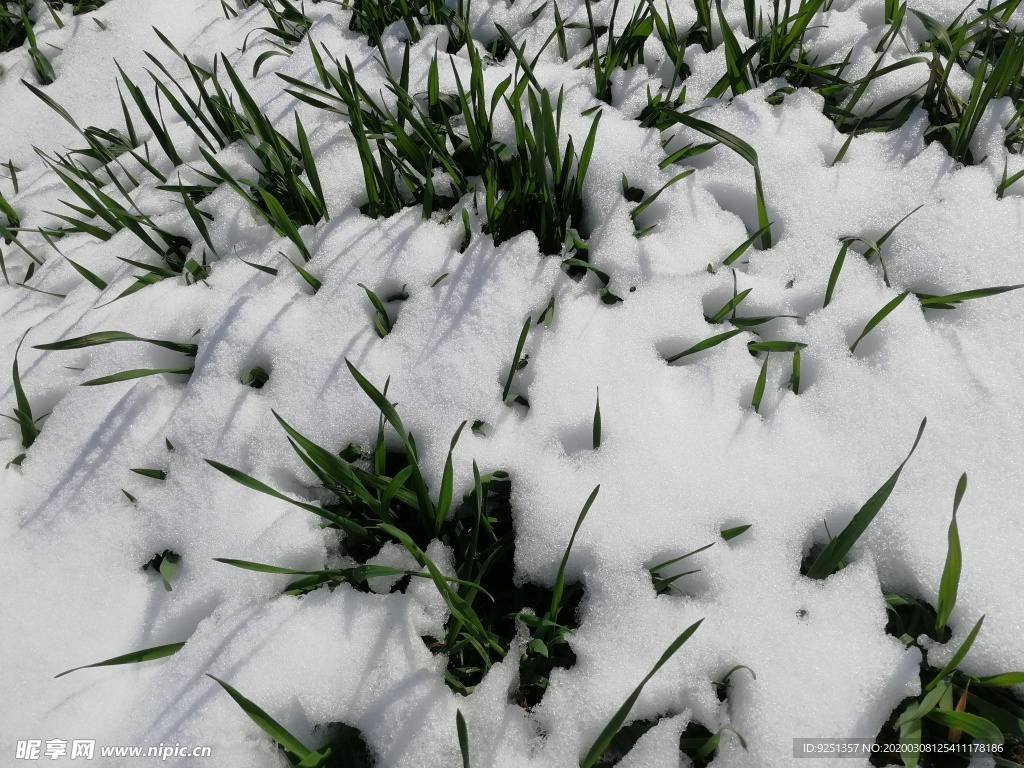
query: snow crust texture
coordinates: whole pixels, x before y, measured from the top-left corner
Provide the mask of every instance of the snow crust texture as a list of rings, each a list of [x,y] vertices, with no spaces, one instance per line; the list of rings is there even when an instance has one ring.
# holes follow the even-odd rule
[[[331,218],[301,230],[317,292],[282,259],[300,255],[225,184],[199,203],[218,254],[204,281],[167,278],[114,302],[140,271],[120,258],[152,263],[155,255],[128,229],[105,240],[73,233],[49,246],[36,229],[57,227],[71,193],[40,156],[83,146],[80,135],[20,82],[37,83],[25,47],[0,55],[0,159],[22,170],[0,190],[21,217],[20,242],[46,260],[21,287],[31,258],[14,244],[0,244],[10,282],[0,286],[0,413],[19,407],[10,372],[14,359],[41,432],[26,452],[17,423],[0,423],[0,465],[25,452],[25,460],[0,471],[0,765],[12,765],[16,740],[90,738],[101,744],[210,744],[216,766],[286,766],[285,756],[207,674],[226,680],[310,746],[328,723],[360,728],[382,767],[459,766],[456,709],[466,718],[474,768],[575,767],[611,717],[682,629],[703,618],[700,628],[644,688],[629,720],[664,717],[619,765],[673,768],[688,764],[677,739],[689,722],[722,732],[715,768],[791,765],[794,737],[875,737],[898,703],[920,693],[921,651],[886,633],[886,593],[936,602],[956,481],[966,471],[971,483],[957,514],[964,562],[949,644],[933,644],[927,661],[941,668],[983,613],[985,623],[961,669],[975,676],[1024,669],[1024,292],[1005,292],[943,311],[923,308],[918,297],[1024,283],[1024,181],[997,198],[999,180],[1023,166],[1003,145],[1007,103],[992,104],[971,146],[977,164],[957,164],[939,142],[925,142],[926,115],[918,108],[898,131],[857,134],[846,149],[818,94],[804,88],[767,101],[785,82],[773,81],[733,98],[704,98],[726,70],[722,48],[688,50],[687,108],[756,149],[773,246],[749,249],[729,269],[721,262],[760,227],[751,164],[724,144],[661,170],[666,153],[709,139],[689,127],[643,128],[637,118],[662,83],[666,53],[650,38],[644,63],[615,73],[583,189],[590,264],[603,272],[571,277],[530,231],[495,246],[474,208],[468,248],[460,215],[423,217],[418,205],[378,220],[359,213],[367,198],[356,144],[343,117],[298,101],[278,75],[317,80],[307,40],[251,70],[269,44],[270,14],[259,4],[226,19],[220,0],[112,0],[90,15],[41,15],[35,31],[57,74],[42,90],[84,126],[124,129],[115,61],[150,93],[148,50],[178,76],[188,75],[152,28],[205,68],[222,52],[276,128],[294,141],[297,110],[309,136]],[[417,578],[402,592],[320,589],[299,597],[280,594],[293,577],[235,569],[213,558],[232,558],[303,570],[337,567],[339,534],[299,507],[242,486],[204,461],[213,458],[312,505],[327,497],[273,415],[331,451],[375,444],[380,412],[349,373],[346,359],[396,403],[435,495],[455,431],[469,422],[453,453],[454,498],[473,490],[473,468],[510,473],[517,581],[551,587],[579,512],[595,485],[602,487],[569,555],[566,579],[585,588],[570,643],[577,663],[554,671],[542,701],[528,712],[511,700],[518,649],[494,667],[468,698],[452,692],[422,637],[443,634],[448,611],[431,581]],[[596,101],[585,29],[567,30],[568,62],[549,44],[532,67],[540,86],[563,94],[561,142],[584,143]],[[807,41],[823,59],[840,61],[853,50],[853,77],[868,71],[885,26],[882,0],[835,0]],[[325,2],[306,5],[309,38],[352,66],[369,94],[386,90],[378,51],[350,27],[351,10]],[[837,573],[822,581],[801,576],[802,560],[833,537],[907,456],[923,417],[928,427],[887,502]],[[480,0],[472,4],[473,34],[489,45],[502,25],[533,58],[555,28],[550,7]],[[182,367],[180,353],[144,343],[114,343],[65,352],[38,346],[105,330],[199,345],[193,370],[83,388],[81,382],[133,369]],[[181,200],[144,171],[129,197],[163,228],[188,238],[198,261],[205,245]],[[165,104],[164,117],[183,157],[176,171],[131,107],[155,163],[174,183],[202,183],[200,142]],[[737,315],[778,317],[669,365],[665,359],[733,326],[706,322],[735,294],[750,290]],[[883,104],[922,86],[928,65],[915,63],[873,83],[862,101]],[[749,341],[802,342],[799,394],[791,387],[792,352],[770,352],[760,407],[750,406],[765,357],[750,354]],[[423,92],[442,29],[429,26],[410,48],[410,93]],[[870,262],[851,248],[828,306],[822,302],[843,237],[875,241],[910,212]],[[186,640],[180,652],[159,661],[54,674],[132,651]],[[714,542],[675,571],[698,569],[658,595],[648,568]],[[650,195],[687,167],[695,172],[668,187],[633,222],[621,179]],[[458,52],[439,69],[442,93],[469,79],[470,61]],[[525,319],[532,318],[512,392],[530,406],[502,402],[506,380]],[[393,330],[380,339],[364,286],[388,297]],[[251,174],[253,158],[235,144],[216,154],[223,167]],[[963,9],[951,0],[909,3],[946,24]],[[180,556],[169,591],[148,562],[167,550]],[[908,59],[926,32],[915,18],[891,56]],[[911,292],[851,353],[856,337],[883,305]],[[484,68],[488,91],[515,70],[512,55]],[[407,39],[398,23],[382,39],[389,56],[400,63]],[[697,19],[692,3],[668,2],[681,30]],[[566,22],[587,22],[584,2],[558,5]],[[722,9],[739,34],[744,4],[730,0]],[[270,374],[260,389],[239,383],[257,365]],[[750,668],[733,673],[723,702],[716,681],[737,664]],[[602,427],[600,448],[591,443],[598,392]],[[415,566],[396,546],[379,561]],[[598,23],[608,23],[611,0],[592,6]],[[508,116],[497,118],[496,137],[512,137]],[[103,278],[100,291],[71,262]],[[535,323],[554,299],[550,326]],[[725,542],[720,530],[751,525]],[[165,480],[130,472],[157,467]]]

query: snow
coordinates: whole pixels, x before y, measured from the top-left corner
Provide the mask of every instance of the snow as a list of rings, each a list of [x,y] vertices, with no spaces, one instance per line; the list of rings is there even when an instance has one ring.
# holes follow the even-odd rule
[[[66,299],[0,284],[0,372],[17,359],[34,413],[52,412],[23,464],[0,470],[0,622],[0,763],[9,764],[17,739],[90,738],[101,744],[209,744],[220,766],[285,766],[283,755],[206,673],[228,681],[309,745],[316,726],[342,721],[361,729],[384,767],[449,766],[459,762],[454,711],[465,714],[474,766],[575,766],[616,710],[680,631],[703,617],[699,631],[646,686],[630,719],[666,716],[620,766],[681,766],[677,737],[688,722],[736,728],[748,745],[724,732],[716,767],[789,765],[793,737],[873,737],[900,701],[919,692],[920,651],[886,634],[886,592],[936,600],[956,479],[966,471],[971,483],[958,516],[965,562],[949,643],[929,651],[929,663],[942,666],[983,613],[986,623],[962,668],[978,675],[1024,669],[1024,528],[1024,310],[1021,293],[1004,293],[940,314],[910,296],[850,354],[849,345],[878,310],[904,290],[939,294],[1024,282],[1024,196],[995,197],[1006,155],[999,130],[1011,113],[996,101],[973,146],[982,163],[964,168],[922,135],[928,123],[920,110],[898,131],[857,136],[841,162],[832,163],[844,143],[813,92],[800,89],[775,106],[764,102],[781,80],[729,100],[708,99],[698,116],[745,139],[757,150],[775,245],[747,252],[735,266],[737,290],[752,289],[743,313],[801,315],[757,328],[769,338],[804,342],[800,395],[788,390],[790,354],[772,353],[759,414],[749,406],[761,363],[747,352],[748,332],[669,366],[662,359],[726,329],[703,320],[734,295],[730,270],[708,271],[758,228],[752,167],[724,145],[690,160],[697,172],[666,189],[637,222],[657,229],[637,240],[619,180],[653,193],[682,169],[660,169],[659,135],[636,122],[660,60],[615,75],[615,107],[604,106],[586,194],[591,263],[609,273],[618,305],[602,304],[594,275],[576,283],[528,232],[496,247],[478,227],[463,254],[461,216],[423,221],[419,207],[376,221],[357,212],[366,197],[354,142],[342,118],[298,103],[273,73],[315,78],[307,43],[248,77],[266,41],[256,30],[270,21],[261,6],[225,20],[219,0],[112,0],[92,15],[41,22],[40,44],[56,45],[56,83],[43,89],[85,126],[122,127],[114,60],[138,83],[148,83],[149,50],[176,73],[185,71],[150,29],[155,27],[204,67],[223,52],[283,133],[292,137],[298,107],[316,155],[332,218],[302,232],[323,287],[315,294],[277,254],[298,255],[225,186],[200,203],[221,256],[204,285],[171,278],[110,304],[138,271],[116,258],[144,259],[148,250],[127,230],[102,243],[80,234],[59,241],[62,252],[111,283],[103,295],[33,233],[22,242],[47,258],[30,285]],[[314,570],[332,556],[337,537],[304,510],[244,488],[205,464],[207,457],[238,468],[299,499],[312,499],[316,480],[291,449],[272,411],[326,448],[374,444],[379,412],[348,374],[345,358],[390,395],[413,435],[431,488],[437,489],[453,433],[463,421],[484,421],[484,435],[465,433],[454,452],[456,500],[472,487],[472,465],[511,473],[518,579],[551,585],[580,508],[596,484],[602,489],[572,548],[566,576],[585,587],[572,669],[556,669],[542,703],[529,713],[509,701],[519,647],[466,699],[444,686],[444,664],[419,638],[442,631],[447,609],[428,579],[392,595],[323,588],[301,598],[279,595],[289,577],[238,570],[212,560],[219,556]],[[35,154],[81,146],[82,139],[18,81],[34,77],[25,47],[0,56],[0,158],[21,167],[19,194],[3,179],[0,189],[29,227],[50,226],[68,193]],[[851,554],[849,567],[820,583],[799,575],[802,557],[840,528],[906,457],[924,415],[929,426],[888,502]],[[584,35],[571,32],[568,64],[549,46],[534,68],[543,87],[565,89],[563,131],[582,144],[595,103]],[[868,71],[883,27],[882,1],[834,3],[812,45],[836,62],[853,46],[855,75]],[[181,355],[142,343],[118,343],[65,353],[32,347],[105,329],[199,344],[195,373],[83,388],[79,382],[132,368],[178,367]],[[385,84],[374,50],[348,28],[349,11],[317,3],[309,36],[352,64],[371,94]],[[554,27],[549,10],[530,25],[530,7],[474,2],[474,33],[486,43],[505,25],[536,52]],[[891,288],[877,266],[851,250],[828,308],[821,301],[843,236],[876,239],[919,205],[882,248]],[[161,226],[203,244],[183,208],[150,177],[132,196]],[[694,558],[683,595],[654,595],[647,567],[718,540]],[[697,105],[726,69],[720,48],[689,51],[688,105]],[[505,406],[500,395],[525,317],[538,318],[554,295],[551,327],[532,325],[513,392],[528,395],[530,409]],[[52,677],[68,668],[183,639],[186,647],[168,659]],[[394,332],[379,340],[361,282],[383,296],[407,285],[409,300],[391,304]],[[885,103],[922,84],[921,65],[897,70],[861,101]],[[412,46],[411,92],[424,90],[436,34]],[[171,592],[142,564],[168,548],[182,556]],[[187,163],[207,171],[196,142],[166,111]],[[0,464],[22,452],[17,424],[0,424]],[[30,262],[15,246],[1,246],[13,284]],[[932,0],[911,5],[948,22],[960,3]],[[258,364],[271,373],[260,391],[239,384],[239,374]],[[724,703],[712,684],[737,663],[757,673],[736,672]],[[217,155],[225,167],[249,170],[244,152],[233,146]],[[602,447],[591,450],[591,417],[600,390]],[[512,57],[486,72],[489,90],[511,73]],[[706,136],[677,127],[668,152]],[[14,412],[14,387],[0,382],[0,413]],[[583,2],[559,6],[566,22],[586,20]],[[678,27],[693,23],[692,6],[671,3]],[[166,482],[131,474],[133,466],[166,469]],[[391,56],[401,56],[399,24],[385,38]],[[749,532],[723,543],[719,530],[750,523]],[[729,2],[725,15],[739,25],[743,4]],[[240,259],[282,269],[274,278]],[[907,22],[912,44],[924,28]],[[916,53],[899,42],[896,60]],[[465,82],[470,64],[453,58]],[[442,91],[455,84],[443,65]]]

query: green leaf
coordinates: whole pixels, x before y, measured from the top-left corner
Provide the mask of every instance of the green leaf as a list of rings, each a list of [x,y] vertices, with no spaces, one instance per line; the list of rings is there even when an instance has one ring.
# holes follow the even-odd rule
[[[84,665],[67,670],[55,676],[55,679],[81,669],[128,664],[158,659],[175,654],[184,646],[186,642],[179,642],[150,648],[129,653],[96,663]]]
[[[195,368],[188,368],[186,369],[137,369],[124,371],[114,374],[82,382],[80,386],[94,386],[120,382],[161,374],[172,374],[190,376],[193,372]]]
[[[599,397],[599,389],[598,387],[597,392],[592,431],[592,445],[594,450],[599,449],[601,444],[601,417]]]
[[[132,468],[131,471],[140,475],[159,480],[165,480],[167,476],[167,472],[163,470],[143,468]]]
[[[905,292],[900,294],[889,302],[870,319],[850,348],[851,353],[854,352],[860,341],[905,300],[909,293]]]
[[[955,494],[952,518],[948,531],[948,541],[947,554],[939,588],[935,629],[940,632],[945,628],[956,602],[962,563],[961,549],[956,516],[960,504],[967,487],[967,474],[963,473],[958,483]]]
[[[944,309],[952,309],[954,305],[965,301],[992,296],[1020,289],[1024,286],[1020,284],[1009,286],[1002,286],[979,289],[941,296],[920,293],[916,294],[923,308]]]
[[[755,413],[758,413],[765,389],[767,372],[770,353],[766,355],[760,370],[755,386],[751,404]]]
[[[927,421],[926,417],[921,423],[916,438],[910,451],[889,479],[878,489],[858,511],[840,534],[832,539],[811,565],[806,575],[814,579],[825,579],[834,572],[883,506],[894,488],[905,465],[913,454],[923,434]]]
[[[467,422],[463,421],[452,438],[443,473],[435,517],[435,535],[439,535],[450,510],[453,496],[453,452]]]
[[[749,351],[754,352],[790,352],[795,353],[807,347],[806,343],[781,340],[774,341],[760,342],[750,342],[747,346]]]
[[[458,738],[463,768],[470,768],[470,764],[468,736],[465,720],[460,710],[457,710],[456,719]]]
[[[1002,733],[997,727],[988,720],[982,717],[964,712],[948,711],[936,708],[926,715],[929,719],[951,728],[955,728],[967,733],[980,742],[988,744],[1002,744],[1004,740]]]
[[[552,621],[556,621],[561,608],[565,582],[565,571],[573,544],[577,534],[586,516],[599,493],[600,485],[597,485],[592,492],[585,503],[576,523],[558,569],[552,594],[552,598],[547,618]]]
[[[683,357],[700,352],[713,347],[745,331],[741,328],[728,331],[703,340],[681,352],[669,357],[665,359],[666,363],[670,364]]]
[[[92,272],[80,264],[65,256],[65,258],[77,272],[89,282],[102,291],[107,287],[107,283]]]
[[[681,633],[672,643],[647,675],[643,679],[611,719],[596,740],[579,764],[580,768],[591,768],[598,763],[611,743],[614,737],[626,720],[645,686],[664,665],[694,633],[699,627],[703,619],[693,624]]]
[[[823,308],[828,306],[832,299],[836,285],[848,251],[851,241],[849,240],[844,240],[838,255],[834,263],[829,277],[823,304]]]
[[[752,527],[752,523],[721,530],[720,534],[724,541],[728,541],[739,536]]]
[[[729,313],[734,311],[751,292],[753,289],[747,289],[735,295],[717,312],[708,321],[712,323],[720,323]]]
[[[1024,685],[1024,672],[1010,672],[989,676],[972,678],[972,684],[987,687],[1011,687],[1020,685]]]
[[[925,687],[926,692],[932,690],[960,665],[972,646],[982,626],[985,617],[982,615],[960,647],[950,660],[930,682]]]
[[[206,675],[219,684],[254,722],[277,743],[300,760],[304,762],[312,756],[317,756],[261,708],[246,698],[229,684],[211,675]]]
[[[194,357],[198,351],[198,345],[142,338],[126,332],[108,331],[106,332],[99,332],[47,344],[37,345],[33,348],[44,350],[56,350],[61,351],[79,349],[87,347],[121,341],[141,341],[182,353],[187,356]]]
[[[519,367],[524,346],[529,332],[529,328],[531,319],[528,317],[523,324],[512,363],[510,367],[502,393],[502,401],[508,403],[511,388],[515,373]]]
[[[916,768],[919,762],[921,753],[919,748],[922,740],[922,724],[920,719],[912,719],[902,724],[899,728],[900,745],[906,749],[901,749],[901,758],[905,768]]]
[[[210,459],[204,459],[208,464],[242,485],[265,494],[292,504],[334,523],[350,534],[362,537],[368,536],[368,531],[362,526],[344,517],[317,506],[293,499],[248,475],[238,470]]]

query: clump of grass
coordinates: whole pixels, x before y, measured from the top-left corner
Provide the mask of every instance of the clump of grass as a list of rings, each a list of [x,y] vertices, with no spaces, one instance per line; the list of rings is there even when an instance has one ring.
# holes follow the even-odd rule
[[[734,33],[725,19],[720,2],[716,0],[716,7],[726,60],[726,73],[709,91],[709,97],[718,98],[730,89],[734,95],[739,95],[775,78],[784,78],[791,84],[783,92],[791,92],[792,88],[830,85],[836,82],[838,72],[845,67],[844,63],[825,65],[815,63],[805,51],[804,42],[807,32],[816,27],[812,23],[826,4],[824,0],[801,0],[795,9],[789,0],[774,0],[767,17],[759,16],[755,29],[753,17],[753,3],[745,3],[748,31],[754,42],[746,51],[742,50]]]
[[[27,32],[26,27],[30,28],[30,24],[27,25],[27,13],[31,6],[31,0],[12,0],[8,2],[0,3],[0,52],[5,52],[19,47],[27,40]]]
[[[529,229],[537,234],[542,252],[554,255],[567,249],[583,251],[586,247],[578,230],[583,217],[583,186],[593,149],[600,114],[596,117],[578,155],[571,137],[563,154],[558,149],[561,132],[562,99],[539,87],[522,52],[517,48],[518,71],[504,80],[490,98],[484,90],[483,62],[473,46],[466,49],[472,66],[468,89],[456,73],[457,94],[443,96],[439,90],[439,71],[436,56],[428,72],[428,93],[425,105],[408,92],[409,48],[398,76],[388,71],[388,87],[397,100],[396,112],[380,104],[357,83],[351,62],[332,59],[334,71],[327,67],[319,51],[312,47],[320,86],[282,76],[292,87],[288,92],[307,103],[346,115],[360,155],[368,201],[362,211],[371,217],[391,216],[410,204],[421,204],[424,217],[430,217],[436,208],[450,207],[464,194],[482,195],[486,217],[484,228],[497,245]],[[494,112],[503,103],[514,124],[515,144],[507,145],[493,139]],[[435,187],[434,174],[443,173],[451,192],[446,194]]]
[[[913,768],[920,763],[931,765],[928,755],[921,752],[918,745],[958,742],[966,735],[975,742],[1011,746],[1013,750],[1005,750],[1012,758],[1024,743],[1024,704],[1007,689],[1024,684],[1024,672],[1014,672],[978,677],[968,675],[959,669],[981,629],[984,620],[982,616],[946,665],[940,671],[922,661],[921,672],[922,694],[901,704],[883,727],[878,742],[908,744],[919,748],[902,753],[904,765]],[[919,600],[893,595],[885,596],[890,618],[887,630],[908,645],[915,644],[919,636],[926,635],[939,642],[947,643],[952,633],[947,623],[956,603],[962,564],[962,553],[957,522],[957,513],[967,488],[967,474],[958,480],[954,495],[953,511],[947,537],[947,554],[940,582],[936,611]],[[1018,764],[999,757],[998,765]]]
[[[350,29],[367,35],[371,43],[380,50],[384,50],[381,39],[385,29],[393,23],[401,21],[410,41],[417,42],[421,39],[421,27],[427,25],[444,25],[448,32],[447,53],[455,53],[470,41],[469,29],[471,0],[457,0],[457,3],[450,4],[437,0],[362,0],[355,0],[351,3],[353,12],[350,23]]]
[[[639,3],[621,31],[616,35],[615,22],[619,4],[618,0],[614,0],[611,17],[606,31],[607,35],[603,53],[599,52],[599,39],[603,34],[594,21],[591,0],[586,0],[586,8],[591,38],[592,54],[588,62],[580,66],[591,66],[595,75],[595,94],[598,99],[611,105],[611,76],[617,68],[627,69],[638,63],[643,63],[643,50],[646,40],[653,34],[655,27],[655,19],[652,10],[653,5],[648,3]]]
[[[917,9],[911,9],[932,36],[923,49],[932,54],[929,78],[922,103],[928,114],[931,127],[926,133],[926,138],[939,141],[957,162],[972,163],[981,160],[971,155],[970,144],[987,106],[994,100],[1009,97],[1019,104],[1024,95],[1024,35],[1007,24],[1021,0],[1008,0],[963,21],[966,9],[946,28]],[[959,100],[947,83],[955,65],[974,75],[967,101]]]
[[[575,659],[568,642],[581,590],[567,581],[566,570],[574,540],[599,491],[596,487],[585,503],[568,542],[552,589],[515,582],[515,542],[510,504],[510,480],[503,471],[482,475],[474,463],[473,488],[455,505],[452,455],[465,424],[455,432],[436,498],[428,489],[419,465],[414,439],[385,395],[349,364],[351,375],[381,411],[376,446],[368,454],[353,445],[338,455],[312,442],[277,416],[295,451],[335,499],[321,506],[292,499],[245,473],[210,459],[210,465],[246,487],[289,502],[322,518],[322,526],[341,529],[345,534],[340,550],[352,565],[307,572],[227,558],[221,562],[248,569],[303,577],[288,584],[286,592],[297,595],[321,587],[333,588],[345,583],[357,589],[369,590],[368,579],[377,576],[401,576],[392,589],[401,589],[409,577],[431,579],[451,612],[442,638],[424,638],[430,649],[447,655],[445,681],[455,692],[469,694],[493,664],[506,657],[523,627],[529,637],[520,655],[519,686],[510,696],[527,709],[541,700],[552,669],[571,666]],[[404,547],[418,564],[419,571],[409,571],[365,564],[389,541]],[[425,551],[434,539],[450,549],[454,562],[455,577],[445,577]],[[395,430],[403,450],[397,452],[386,449],[385,425]]]

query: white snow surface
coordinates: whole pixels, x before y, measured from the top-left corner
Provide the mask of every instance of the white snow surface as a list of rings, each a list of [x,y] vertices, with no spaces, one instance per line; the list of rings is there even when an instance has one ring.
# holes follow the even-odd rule
[[[106,745],[210,744],[217,766],[286,766],[272,742],[206,674],[228,681],[310,745],[316,725],[343,721],[361,729],[384,767],[460,765],[454,714],[466,715],[474,767],[575,766],[615,711],[682,629],[702,618],[700,629],[647,685],[630,719],[673,714],[645,737],[622,766],[681,767],[677,736],[689,721],[740,731],[748,749],[726,731],[715,767],[791,765],[793,737],[873,737],[898,703],[919,691],[920,652],[886,633],[885,593],[911,594],[935,604],[955,486],[962,472],[971,480],[958,517],[965,561],[950,643],[932,650],[930,663],[942,665],[984,613],[985,625],[962,668],[976,675],[1024,668],[1024,292],[1004,293],[941,313],[909,297],[851,353],[848,347],[876,311],[904,290],[937,294],[1024,282],[1024,182],[997,200],[1006,154],[995,117],[975,141],[979,165],[960,167],[937,142],[926,145],[921,111],[897,132],[859,135],[833,166],[845,138],[822,113],[822,98],[803,89],[770,106],[775,82],[728,101],[709,99],[699,116],[745,139],[759,155],[774,244],[709,275],[757,226],[753,175],[746,161],[722,145],[693,160],[694,174],[668,188],[637,222],[657,229],[637,240],[619,179],[653,193],[680,170],[657,168],[667,152],[703,137],[682,128],[662,136],[636,122],[649,84],[660,87],[658,50],[638,70],[616,75],[615,106],[604,108],[585,192],[591,263],[609,274],[618,305],[601,303],[596,277],[571,280],[528,232],[496,247],[478,228],[462,254],[462,221],[423,220],[418,207],[378,221],[358,213],[366,198],[354,142],[342,118],[297,102],[274,72],[315,79],[307,43],[248,77],[266,42],[267,11],[258,6],[226,20],[219,0],[113,0],[92,15],[40,21],[39,44],[50,44],[57,81],[43,90],[85,126],[123,128],[114,60],[138,83],[148,83],[146,50],[177,72],[185,70],[151,30],[155,27],[202,65],[225,53],[282,132],[292,136],[298,108],[317,157],[332,218],[302,232],[323,287],[315,295],[287,264],[275,278],[240,261],[279,266],[295,251],[225,186],[201,203],[220,254],[205,285],[170,278],[110,304],[137,271],[116,259],[153,257],[127,230],[104,242],[76,234],[59,241],[60,250],[110,283],[102,293],[31,232],[22,241],[47,259],[29,284],[63,298],[15,286],[30,262],[15,246],[1,245],[12,285],[0,284],[0,371],[10,371],[17,345],[22,380],[35,414],[50,413],[22,465],[0,469],[0,765],[12,765],[16,740],[89,738]],[[582,505],[596,484],[602,487],[569,558],[568,577],[585,585],[571,669],[555,671],[542,703],[529,713],[508,699],[517,669],[513,653],[466,699],[444,686],[444,663],[419,640],[446,620],[445,608],[429,580],[392,595],[322,589],[300,598],[279,595],[289,577],[238,570],[212,559],[235,558],[302,569],[323,567],[335,536],[304,510],[242,487],[203,462],[215,458],[308,501],[316,498],[316,480],[291,449],[271,410],[321,445],[373,444],[379,413],[345,369],[345,358],[389,394],[416,440],[430,487],[437,489],[452,435],[462,421],[485,421],[484,436],[465,432],[454,453],[456,499],[472,486],[472,465],[511,473],[518,579],[550,585]],[[0,188],[29,227],[52,226],[69,193],[35,153],[80,147],[81,137],[19,82],[35,80],[25,47],[0,56],[0,160],[20,166],[18,195],[4,178]],[[747,352],[749,332],[669,366],[664,358],[724,329],[703,319],[729,299],[750,287],[743,314],[800,315],[759,328],[765,338],[805,341],[800,395],[788,389],[790,355],[772,353],[760,413],[749,406],[761,363]],[[924,416],[928,427],[886,505],[853,550],[848,567],[822,582],[800,575],[803,555],[841,528],[905,457]],[[584,35],[571,33],[568,64],[549,45],[535,67],[542,86],[564,90],[563,134],[582,144],[595,103]],[[122,343],[63,353],[32,346],[106,329],[199,344],[195,373],[81,388],[79,382],[127,369],[174,366],[181,357],[149,345]],[[852,45],[868,69],[883,25],[882,0],[836,0],[811,39],[838,62]],[[384,84],[375,50],[348,26],[350,11],[323,2],[307,6],[313,39],[352,63],[370,93]],[[535,52],[554,28],[549,8],[530,24],[530,4],[476,1],[477,33],[486,42],[500,22]],[[826,283],[843,236],[877,237],[919,206],[882,247],[890,288],[877,265],[850,251],[831,305],[821,309]],[[202,243],[183,207],[146,176],[132,198],[162,225]],[[529,398],[530,409],[503,405],[501,392],[524,318],[538,316],[554,295],[551,327],[532,325],[515,389]],[[681,595],[655,595],[647,567],[718,540],[694,558]],[[695,106],[724,70],[722,52],[692,50],[688,105]],[[383,294],[408,286],[392,332],[380,340],[360,282]],[[160,661],[55,674],[130,651],[185,640],[183,651]],[[908,66],[864,98],[882,103],[920,86],[926,76]],[[412,91],[423,91],[438,32],[428,29],[412,49]],[[171,592],[142,564],[168,548],[182,556]],[[23,451],[16,423],[0,423],[0,466]],[[189,165],[206,167],[189,132],[165,111]],[[961,11],[960,0],[922,0],[911,5],[947,21]],[[261,391],[239,384],[239,374],[257,364],[271,371]],[[757,674],[736,673],[724,703],[712,683],[739,663]],[[0,413],[14,413],[15,390],[6,372],[0,382]],[[597,389],[604,428],[601,448],[589,445]],[[485,72],[489,89],[513,71],[511,57]],[[680,29],[694,22],[692,5],[671,0]],[[586,20],[583,2],[559,6],[567,21]],[[246,167],[243,153],[231,147],[219,156],[227,167]],[[165,482],[133,475],[132,467],[166,468]],[[752,529],[725,543],[718,530],[743,523]],[[384,41],[397,59],[403,44],[395,27]],[[739,23],[743,3],[729,0],[725,15]],[[455,88],[451,69],[443,66],[441,90]],[[612,3],[594,5],[599,24]]]

